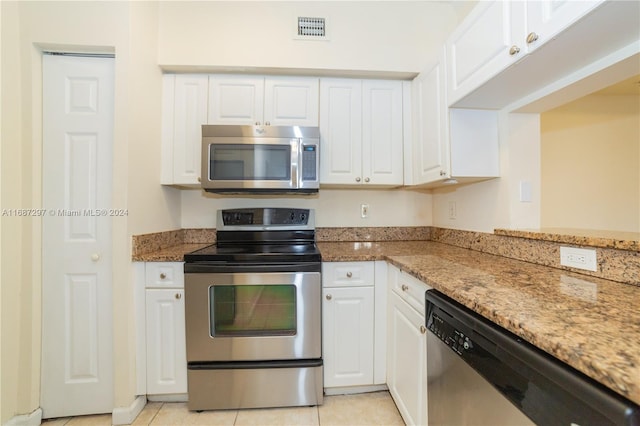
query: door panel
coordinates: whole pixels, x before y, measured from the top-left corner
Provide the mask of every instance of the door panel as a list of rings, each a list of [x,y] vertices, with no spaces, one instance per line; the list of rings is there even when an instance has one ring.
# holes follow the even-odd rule
[[[111,207],[112,146],[114,75],[114,59],[43,55],[43,177],[43,207],[48,210],[42,221],[42,321],[41,405],[44,418],[112,412],[113,407],[113,376],[111,246],[111,219],[100,212]]]

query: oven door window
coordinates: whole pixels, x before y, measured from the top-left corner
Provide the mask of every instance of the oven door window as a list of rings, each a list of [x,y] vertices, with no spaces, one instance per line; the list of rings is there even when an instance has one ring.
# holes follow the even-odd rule
[[[209,175],[210,181],[246,180],[291,181],[291,146],[287,144],[278,145],[256,144],[211,144],[209,160],[210,160]]]
[[[283,336],[296,334],[296,287],[292,285],[227,285],[209,287],[210,315],[210,336],[217,337],[264,336]]]

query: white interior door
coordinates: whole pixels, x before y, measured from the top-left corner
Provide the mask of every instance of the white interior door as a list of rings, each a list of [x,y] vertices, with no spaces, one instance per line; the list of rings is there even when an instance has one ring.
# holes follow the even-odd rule
[[[114,59],[105,57],[77,57],[44,54],[43,59],[43,206],[48,211],[43,219],[42,334],[41,405],[44,418],[111,412],[113,408],[113,349],[112,338],[111,221],[107,209],[111,208],[112,155],[114,96]]]

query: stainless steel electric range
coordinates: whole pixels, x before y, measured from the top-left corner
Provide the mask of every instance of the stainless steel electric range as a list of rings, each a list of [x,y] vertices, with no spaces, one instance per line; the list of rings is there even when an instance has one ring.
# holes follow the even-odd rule
[[[314,211],[309,209],[275,208],[249,208],[217,211],[217,244],[185,255],[185,295],[189,409],[196,410],[318,405],[323,403],[321,336],[321,256],[315,243]]]

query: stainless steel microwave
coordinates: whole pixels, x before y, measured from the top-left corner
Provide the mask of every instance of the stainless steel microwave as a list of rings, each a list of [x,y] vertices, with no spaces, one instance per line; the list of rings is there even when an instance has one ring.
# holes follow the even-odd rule
[[[203,190],[216,193],[258,193],[263,194],[296,193],[308,194],[319,192],[319,131],[318,127],[280,126],[202,125],[202,167],[201,182]]]

